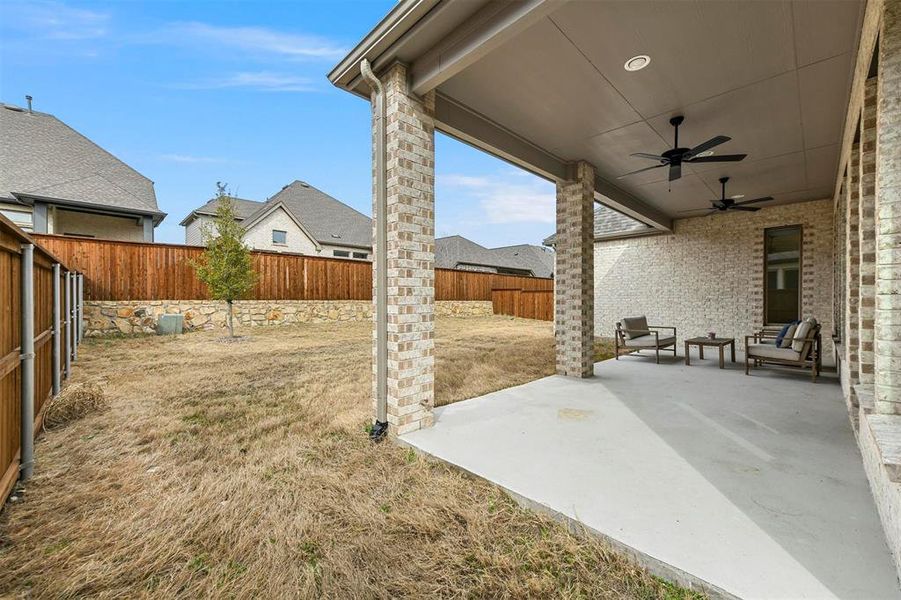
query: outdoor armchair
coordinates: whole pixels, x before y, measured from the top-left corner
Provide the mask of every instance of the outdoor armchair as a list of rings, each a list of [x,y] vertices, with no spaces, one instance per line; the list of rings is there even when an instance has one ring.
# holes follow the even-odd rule
[[[677,340],[676,327],[649,325],[645,316],[630,318],[625,318],[620,322],[616,322],[615,337],[615,359],[618,360],[620,354],[629,354],[643,350],[655,350],[656,364],[660,363],[660,351],[671,347],[674,357],[676,356]]]
[[[816,380],[821,370],[821,327],[815,319],[811,318],[788,327],[787,332],[764,329],[745,337],[745,371],[748,376],[752,366],[758,367],[767,364],[811,369],[812,382]],[[780,333],[788,334],[780,338]]]

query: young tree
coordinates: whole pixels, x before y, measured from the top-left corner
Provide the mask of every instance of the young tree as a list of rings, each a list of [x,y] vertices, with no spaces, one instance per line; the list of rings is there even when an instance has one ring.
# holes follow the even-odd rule
[[[199,259],[191,262],[199,279],[206,284],[213,299],[226,301],[228,308],[228,323],[230,337],[234,337],[233,312],[233,301],[243,298],[252,288],[256,280],[256,273],[253,271],[250,250],[243,242],[244,229],[237,220],[233,202],[225,184],[217,181],[217,197],[218,203],[214,227],[204,229],[202,233],[206,249]]]

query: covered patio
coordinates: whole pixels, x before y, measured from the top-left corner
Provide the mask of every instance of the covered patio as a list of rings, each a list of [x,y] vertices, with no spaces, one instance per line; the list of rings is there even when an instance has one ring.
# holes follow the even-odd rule
[[[373,102],[374,247],[373,428],[482,475],[522,496],[579,521],[668,569],[675,579],[703,581],[730,594],[759,597],[888,597],[898,588],[884,546],[901,570],[901,208],[901,0],[732,2],[403,0],[328,74],[332,83]],[[557,376],[439,410],[434,410],[434,138],[436,129],[556,184],[555,338]],[[643,314],[656,324],[678,327],[678,343],[713,329],[738,344],[759,329],[815,319],[821,328],[824,362],[838,365],[832,383],[759,371],[751,378],[733,370],[627,360],[593,365],[594,339],[612,335],[614,321]],[[616,239],[599,235],[594,222],[598,203],[640,224]]]
[[[901,598],[893,568],[836,377],[827,375],[818,384],[778,370],[755,370],[752,378],[745,378],[742,364],[729,363],[720,371],[714,358],[688,365],[669,356],[654,366],[652,357],[630,357],[595,364],[595,377],[583,380],[554,376],[435,410],[435,426],[408,434],[401,439],[418,450],[500,485],[526,506],[549,512],[603,536],[661,576],[718,596],[753,598]]]

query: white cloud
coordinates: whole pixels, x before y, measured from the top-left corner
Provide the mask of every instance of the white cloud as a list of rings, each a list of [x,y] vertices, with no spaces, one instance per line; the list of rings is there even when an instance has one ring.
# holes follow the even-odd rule
[[[272,55],[295,60],[336,60],[346,55],[346,49],[330,40],[319,36],[288,33],[262,27],[226,27],[197,22],[172,23],[162,31],[149,37],[148,41],[169,44],[186,44],[195,45],[208,44],[210,48],[235,48],[254,53]]]
[[[554,187],[534,176],[523,178],[520,173],[502,172],[494,177],[478,177],[456,174],[438,175],[437,185],[451,189],[450,194],[465,194],[477,199],[482,213],[486,222],[494,224],[521,223],[555,223],[555,196]]]
[[[4,12],[4,18],[9,25],[28,32],[38,37],[62,40],[83,40],[94,39],[107,36],[110,18],[110,13],[78,8],[73,8],[61,3],[49,2],[17,2],[14,9],[9,7]]]
[[[319,87],[308,77],[265,71],[259,72],[241,72],[228,75],[218,79],[211,79],[175,86],[184,89],[196,89],[200,90],[238,88],[244,88],[258,91],[277,92],[307,92],[318,91]]]
[[[160,155],[160,159],[171,162],[187,164],[219,164],[229,162],[229,160],[224,158],[178,154],[173,153]]]

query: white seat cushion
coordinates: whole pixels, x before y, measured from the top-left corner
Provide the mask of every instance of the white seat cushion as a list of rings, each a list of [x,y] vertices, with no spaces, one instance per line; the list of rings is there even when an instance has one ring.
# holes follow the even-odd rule
[[[675,336],[667,336],[661,335],[659,338],[659,344],[656,337],[653,334],[649,335],[639,336],[625,341],[625,347],[650,348],[661,347],[674,344],[676,340]]]
[[[799,352],[795,351],[790,348],[779,348],[772,344],[750,344],[747,349],[747,355],[750,357],[772,358],[786,360],[798,360],[800,356]]]

